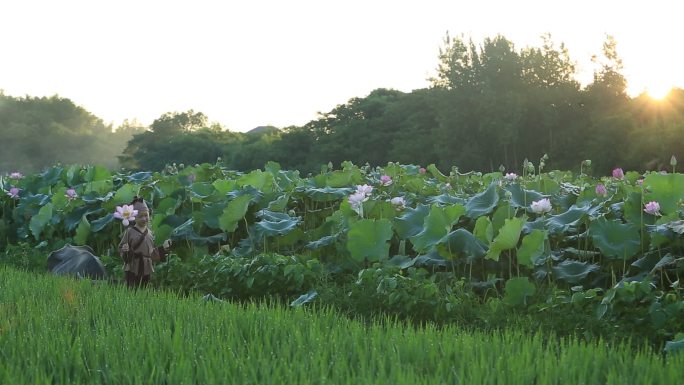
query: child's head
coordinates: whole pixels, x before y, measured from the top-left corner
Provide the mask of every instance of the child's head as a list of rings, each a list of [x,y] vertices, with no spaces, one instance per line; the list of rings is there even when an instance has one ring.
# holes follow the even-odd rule
[[[136,211],[137,209],[136,222],[137,222],[145,226],[149,221],[151,215],[151,211],[145,203],[144,199],[136,196],[131,203]]]

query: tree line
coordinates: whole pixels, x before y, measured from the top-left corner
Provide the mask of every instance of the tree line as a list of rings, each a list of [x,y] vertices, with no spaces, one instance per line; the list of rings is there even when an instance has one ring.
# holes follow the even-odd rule
[[[112,168],[159,170],[174,163],[190,164],[220,161],[229,168],[244,170],[260,168],[269,160],[277,161],[285,168],[316,174],[327,163],[338,165],[347,159],[357,164],[384,165],[391,161],[408,164],[435,164],[441,169],[489,171],[502,169],[520,173],[525,158],[534,161],[547,154],[546,169],[578,169],[583,160],[591,159],[594,173],[603,174],[615,167],[636,170],[658,170],[669,166],[671,155],[684,155],[684,90],[674,89],[665,101],[657,101],[644,94],[634,98],[629,98],[615,39],[608,36],[599,55],[593,58],[596,68],[591,82],[583,87],[576,79],[576,66],[563,44],[557,46],[548,34],[543,36],[541,46],[518,49],[503,36],[489,37],[479,44],[461,37],[453,38],[447,35],[439,52],[437,71],[428,88],[405,92],[388,89],[376,89],[367,96],[354,98],[304,125],[283,128],[261,127],[247,133],[233,132],[213,123],[202,112],[167,112],[147,127],[127,122],[115,130],[82,108],[63,98],[11,98],[0,93],[0,170],[33,170],[56,163],[100,163]]]

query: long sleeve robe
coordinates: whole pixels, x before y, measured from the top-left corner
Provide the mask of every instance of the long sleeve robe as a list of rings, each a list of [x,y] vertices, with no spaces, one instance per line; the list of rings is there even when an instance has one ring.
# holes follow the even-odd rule
[[[118,246],[119,253],[122,257],[124,253],[122,249],[123,245],[127,243],[133,253],[138,253],[142,255],[142,274],[140,271],[141,264],[139,258],[135,258],[130,262],[124,264],[124,271],[129,271],[136,275],[148,275],[154,272],[153,262],[165,261],[166,253],[162,247],[154,247],[154,236],[151,229],[147,228],[147,233],[145,234],[135,226],[131,226],[126,229]],[[138,243],[139,237],[146,237],[134,251],[133,246]]]

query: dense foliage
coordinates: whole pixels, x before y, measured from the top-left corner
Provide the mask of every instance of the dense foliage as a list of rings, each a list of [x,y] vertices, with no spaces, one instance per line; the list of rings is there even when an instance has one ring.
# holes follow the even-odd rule
[[[270,161],[264,169],[243,173],[212,163],[162,172],[112,173],[99,166],[52,167],[41,174],[0,176],[2,195],[0,245],[14,266],[30,265],[36,258],[20,253],[21,245],[46,253],[67,243],[91,245],[110,267],[119,259],[114,248],[123,229],[113,214],[117,205],[128,203],[135,194],[146,198],[153,209],[152,227],[159,242],[170,237],[176,241],[175,255],[156,274],[157,284],[186,292],[197,290],[225,298],[243,299],[273,295],[289,301],[302,294],[305,301],[320,299],[356,314],[384,312],[416,320],[476,322],[480,318],[473,306],[493,298],[508,309],[524,309],[538,315],[535,322],[564,313],[580,316],[566,327],[592,335],[615,332],[614,324],[652,341],[664,342],[684,331],[684,303],[678,280],[683,268],[682,237],[684,230],[684,175],[677,173],[635,173],[615,169],[612,176],[598,179],[562,171],[539,172],[545,158],[537,165],[526,163],[525,174],[439,172],[438,167],[390,164],[383,168],[359,167],[346,161],[342,170],[329,169],[307,179]]]

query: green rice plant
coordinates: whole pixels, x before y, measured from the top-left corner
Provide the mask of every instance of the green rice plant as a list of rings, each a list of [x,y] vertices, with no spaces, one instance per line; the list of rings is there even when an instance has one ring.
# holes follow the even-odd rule
[[[648,348],[632,349],[624,344],[588,343],[572,338],[558,338],[540,333],[528,334],[515,330],[496,332],[469,332],[452,325],[441,327],[428,325],[416,328],[390,318],[382,318],[368,324],[350,320],[329,309],[290,309],[275,305],[252,303],[239,305],[228,302],[205,301],[196,294],[181,298],[172,292],[149,290],[134,291],[119,287],[44,275],[36,275],[0,266],[0,384],[393,384],[676,384],[684,367],[684,355],[664,355]]]

